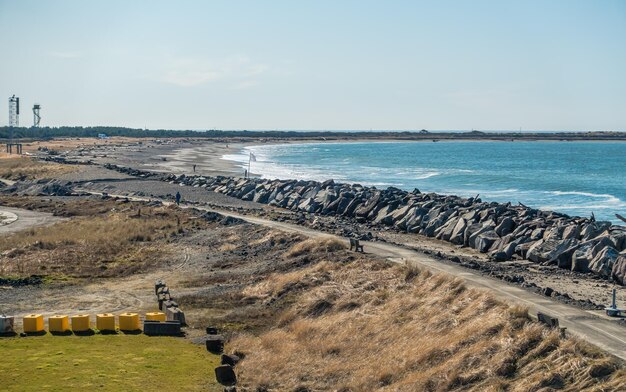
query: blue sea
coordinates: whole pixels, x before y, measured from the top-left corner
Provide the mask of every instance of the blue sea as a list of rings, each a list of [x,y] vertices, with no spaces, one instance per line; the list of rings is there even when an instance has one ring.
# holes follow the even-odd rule
[[[614,213],[626,214],[626,142],[559,142],[442,141],[438,142],[372,142],[263,145],[247,147],[239,154],[223,157],[240,162],[242,167],[247,166],[249,151],[257,158],[251,165],[251,172],[266,178],[327,180],[355,183],[379,187],[393,186],[407,190],[417,188],[421,191],[470,197],[479,194],[483,200],[515,203],[520,202],[531,207],[562,212],[572,215],[589,217],[593,211],[597,219],[619,223]]]

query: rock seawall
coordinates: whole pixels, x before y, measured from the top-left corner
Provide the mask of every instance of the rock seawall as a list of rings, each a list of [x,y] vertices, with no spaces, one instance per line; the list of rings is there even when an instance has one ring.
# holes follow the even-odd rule
[[[554,264],[561,268],[596,274],[626,285],[626,227],[587,218],[573,217],[560,213],[533,209],[525,206],[483,201],[479,198],[466,198],[428,193],[423,193],[416,189],[410,192],[392,187],[381,189],[354,184],[335,183],[332,179],[324,182],[296,180],[242,179],[244,178],[171,175],[160,175],[160,180],[198,187],[248,201],[252,201],[292,210],[325,215],[339,215],[354,219],[358,222],[391,227],[404,232],[421,234],[462,246],[470,247],[487,254],[495,261],[506,261],[515,258],[528,260],[535,263]],[[159,175],[107,164],[107,168],[142,177],[154,177]]]

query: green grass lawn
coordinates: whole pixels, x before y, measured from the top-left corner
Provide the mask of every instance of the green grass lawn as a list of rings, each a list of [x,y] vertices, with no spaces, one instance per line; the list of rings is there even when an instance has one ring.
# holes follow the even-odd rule
[[[0,390],[17,391],[56,391],[65,390],[134,391],[142,390],[179,391],[222,391],[221,387],[215,381],[214,369],[219,363],[219,356],[208,353],[203,345],[195,345],[181,338],[163,337],[152,337],[138,335],[53,336],[48,334],[43,336],[0,338]]]

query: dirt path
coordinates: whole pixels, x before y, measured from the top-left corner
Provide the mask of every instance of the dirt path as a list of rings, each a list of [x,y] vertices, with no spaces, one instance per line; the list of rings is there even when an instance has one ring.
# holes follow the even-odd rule
[[[0,206],[0,215],[4,217],[11,217],[6,221],[10,223],[0,225],[0,235],[5,235],[33,227],[49,225],[63,220],[63,218],[57,217],[50,213],[46,213],[21,209]]]

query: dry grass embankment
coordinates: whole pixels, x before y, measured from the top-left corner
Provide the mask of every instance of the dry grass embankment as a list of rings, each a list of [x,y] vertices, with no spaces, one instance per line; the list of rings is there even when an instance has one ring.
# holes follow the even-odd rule
[[[444,275],[432,275],[414,268],[394,266],[376,261],[362,259],[346,263],[324,261],[298,270],[274,274],[242,290],[245,297],[270,304],[290,295],[290,305],[278,315],[276,324],[259,333],[243,333],[236,335],[227,348],[245,353],[246,357],[237,368],[242,390],[304,391],[308,390],[369,391],[437,391],[460,390],[487,391],[547,391],[554,390],[579,391],[583,390],[616,391],[626,387],[626,372],[620,364],[598,350],[574,338],[562,338],[560,334],[528,319],[526,310],[499,302],[488,293],[466,288],[460,280]],[[311,240],[295,245],[286,255],[314,246]]]
[[[61,213],[70,216],[80,213],[78,217],[49,226],[29,229],[8,236],[0,237],[0,253],[2,257],[0,264],[0,276],[22,276],[34,274],[55,277],[117,277],[136,272],[147,266],[154,266],[168,259],[171,254],[168,244],[172,239],[191,230],[196,230],[206,227],[207,222],[197,218],[199,213],[174,207],[148,206],[142,203],[121,203],[110,200],[97,202],[81,200],[75,200],[40,205],[42,211],[51,208],[59,209]],[[26,203],[34,202],[28,198],[18,199]],[[14,197],[12,205],[20,205]]]
[[[346,245],[343,243],[332,237],[323,237],[316,239],[308,239],[298,243],[291,248],[285,255],[287,257],[294,257],[306,254],[322,252],[334,252],[339,250],[346,249]]]
[[[97,146],[108,145],[108,146],[125,144],[150,141],[155,139],[149,138],[141,138],[119,137],[115,136],[108,139],[101,139],[93,137],[75,138],[57,138],[46,140],[16,140],[16,142],[21,142],[23,146],[23,153],[35,153],[41,148],[58,151],[67,151],[82,148]],[[12,159],[17,156],[14,154],[8,154],[3,151],[5,150],[0,150],[0,159]]]
[[[15,157],[14,156],[4,159],[0,159],[0,178],[12,180],[27,180],[47,178],[53,178],[59,175],[76,171],[79,169],[75,166],[69,165],[64,165],[56,163],[39,161],[28,157],[21,156]]]

